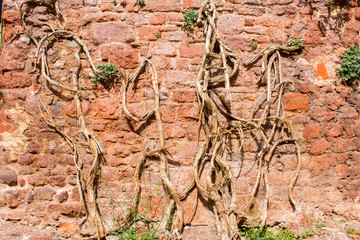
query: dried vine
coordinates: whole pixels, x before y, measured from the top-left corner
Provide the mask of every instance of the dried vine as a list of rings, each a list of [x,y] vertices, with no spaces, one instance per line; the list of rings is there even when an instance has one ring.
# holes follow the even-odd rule
[[[58,7],[58,2],[55,0],[44,1],[32,0],[25,0],[17,6],[19,19],[26,35],[30,38],[37,48],[35,59],[35,72],[37,67],[36,61],[40,58],[40,64],[41,74],[45,79],[46,86],[54,86],[58,88],[59,92],[66,91],[71,92],[76,105],[76,117],[81,130],[93,155],[93,160],[89,170],[85,175],[85,170],[77,149],[75,141],[57,126],[51,116],[51,112],[45,106],[42,101],[39,105],[40,112],[43,118],[49,127],[53,129],[62,136],[73,150],[74,158],[74,162],[77,169],[77,183],[79,187],[82,202],[85,208],[86,216],[80,225],[80,229],[88,219],[90,217],[97,229],[98,239],[105,239],[106,233],[97,202],[97,194],[98,182],[100,175],[101,162],[104,161],[104,157],[103,150],[96,138],[88,129],[86,124],[84,115],[81,106],[81,89],[78,79],[81,67],[80,52],[84,52],[90,64],[94,74],[102,74],[96,68],[86,45],[76,34],[69,31],[61,30],[56,30],[50,23],[26,19],[28,14],[29,8],[24,8],[25,5],[31,6],[44,5],[55,10],[58,16],[63,17]],[[74,72],[72,75],[72,86],[68,86],[53,79],[50,74],[50,69],[48,65],[47,54],[47,49],[45,42],[53,37],[68,39],[74,40],[78,45],[79,49],[75,54],[77,64]],[[31,28],[27,24],[27,22],[42,26],[47,26],[51,32],[39,39],[33,35]],[[43,109],[45,110],[47,117],[44,116]]]
[[[169,193],[170,200],[170,204],[166,213],[167,215],[165,219],[170,219],[176,209],[176,216],[170,227],[172,234],[176,234],[182,231],[184,224],[184,215],[179,196],[177,191],[171,182],[169,177],[167,156],[166,155],[166,150],[164,133],[161,116],[160,107],[159,84],[156,69],[150,60],[151,55],[143,60],[136,72],[130,79],[123,78],[123,98],[122,102],[125,114],[127,118],[139,123],[146,121],[154,116],[155,118],[158,129],[159,146],[159,150],[151,150],[148,148],[145,149],[141,158],[138,162],[135,174],[134,179],[136,185],[134,195],[131,206],[131,210],[135,208],[138,203],[140,188],[141,166],[145,160],[145,158],[156,154],[159,159],[160,174],[164,189]],[[155,96],[155,106],[143,116],[139,118],[131,114],[127,107],[127,101],[126,94],[128,90],[134,87],[135,83],[139,77],[148,67]],[[163,221],[160,225],[160,231],[167,231],[166,221]],[[129,220],[131,216],[130,210],[125,219]]]
[[[198,24],[202,24],[205,37],[205,54],[199,65],[195,83],[200,111],[200,128],[204,132],[205,138],[196,156],[194,163],[194,180],[197,188],[203,197],[214,203],[213,209],[218,233],[220,239],[239,239],[238,228],[238,223],[245,218],[252,218],[245,212],[254,205],[261,181],[264,181],[266,201],[261,220],[261,227],[265,224],[267,213],[267,205],[270,194],[270,188],[268,180],[268,171],[270,162],[275,150],[280,144],[293,143],[296,147],[298,166],[294,177],[289,187],[289,199],[293,205],[292,189],[298,176],[300,168],[300,150],[299,143],[295,138],[290,124],[285,117],[282,101],[286,83],[282,78],[280,52],[284,51],[291,52],[297,50],[302,47],[292,45],[293,39],[280,46],[265,49],[245,64],[249,65],[261,56],[263,57],[262,80],[266,85],[266,94],[265,107],[261,108],[262,104],[256,105],[260,100],[256,101],[254,108],[258,108],[262,113],[260,118],[254,118],[252,112],[250,120],[232,115],[231,110],[230,79],[237,72],[239,60],[235,52],[225,46],[217,31],[215,21],[217,13],[215,5],[211,0],[207,0],[202,6],[199,13]],[[236,135],[240,142],[239,153],[244,143],[246,133],[251,133],[255,136],[259,136],[262,141],[257,156],[258,172],[255,184],[247,202],[241,207],[237,207],[235,179],[229,161],[228,154],[230,137]],[[200,180],[202,175],[203,167],[208,162],[210,166],[204,176],[207,185],[202,185]],[[277,106],[274,114],[272,105]],[[224,87],[223,91],[215,87]],[[266,127],[271,123],[271,128]]]

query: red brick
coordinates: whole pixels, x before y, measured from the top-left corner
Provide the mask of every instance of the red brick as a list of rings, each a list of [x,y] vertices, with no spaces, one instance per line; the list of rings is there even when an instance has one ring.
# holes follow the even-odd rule
[[[130,27],[126,24],[117,22],[109,22],[105,23],[93,23],[90,30],[92,34],[93,41],[99,44],[114,42],[131,42],[135,40],[134,32],[132,27]]]
[[[160,32],[159,27],[155,26],[141,26],[138,31],[139,36],[140,40],[148,40],[153,41],[158,39],[155,35]]]
[[[312,84],[300,83],[299,86],[299,91],[303,93],[317,92],[319,89],[320,88],[316,85]]]
[[[75,216],[80,213],[81,208],[80,204],[76,203],[78,204],[49,204],[48,207],[48,211],[50,212],[54,212],[66,215]]]
[[[130,69],[137,67],[137,66],[139,62],[138,52],[134,49],[127,45],[126,44],[118,43],[119,44],[114,44],[106,46],[101,47],[101,55],[102,59],[107,61],[121,68]]]
[[[71,235],[75,234],[78,230],[78,227],[76,223],[75,222],[69,223],[71,222],[67,222],[63,224],[59,227],[58,232],[59,230],[59,232],[64,234],[65,233]]]
[[[9,132],[11,131],[12,125],[8,124],[0,124],[0,133]]]
[[[60,192],[57,196],[57,199],[59,203],[62,203],[67,201],[69,195],[67,191],[62,191],[64,192]]]
[[[329,79],[329,74],[328,76],[327,70],[325,64],[317,64],[317,74],[323,78],[323,80],[325,80]]]
[[[180,57],[188,58],[192,58],[201,57],[205,54],[204,44],[192,44],[182,43],[180,46],[179,53],[180,51]]]
[[[251,18],[245,18],[244,25],[247,26],[254,26],[255,22],[255,20]]]
[[[40,174],[34,174],[36,175],[32,175],[28,177],[28,180],[29,184],[36,186],[41,186],[45,185],[45,177]]]
[[[195,92],[191,90],[175,90],[174,89],[173,94],[174,101],[181,102],[195,102]]]
[[[158,12],[167,11],[167,12],[174,11],[180,11],[181,9],[181,1],[175,0],[169,0],[165,1],[161,0],[146,0],[146,5],[144,8],[144,9]]]
[[[64,113],[69,116],[74,117],[76,116],[76,106],[75,101],[70,101],[72,102],[67,102],[64,104],[62,104]],[[81,102],[82,111],[85,116],[88,112],[90,108],[90,104],[89,101],[83,100]]]
[[[360,7],[356,7],[354,11],[354,15],[356,19],[360,21]]]
[[[14,10],[8,9],[7,10],[3,12],[2,19],[6,22],[14,22],[18,20],[19,18],[18,12]]]
[[[226,37],[225,38],[225,42],[229,48],[233,49],[234,50],[251,51],[252,49],[250,45],[250,43],[252,40],[252,38],[245,36],[228,36]]]
[[[242,33],[244,26],[244,19],[241,17],[237,15],[229,14],[223,14],[225,15],[221,15],[218,20],[217,23],[218,30],[220,34],[235,35]]]
[[[284,100],[285,110],[290,111],[307,111],[309,106],[309,99],[308,95],[304,94],[294,93],[287,93],[289,94],[285,94]]]
[[[10,186],[14,186],[17,185],[17,175],[15,171],[10,169],[6,167],[2,167],[0,170],[0,183],[2,183],[6,184]]]
[[[185,129],[179,126],[175,125],[168,125],[166,128],[164,125],[164,134],[166,139],[171,138],[169,139],[176,138],[181,138],[185,137],[186,132]]]
[[[5,72],[1,75],[0,76],[0,89],[13,88],[23,88],[31,86],[32,82],[31,78],[27,77],[29,76],[21,72]]]
[[[316,106],[311,108],[311,113],[310,115],[314,120],[322,122],[325,121],[329,121],[335,118],[336,116],[336,112],[330,111],[329,111],[325,108],[324,107],[320,107]]]
[[[183,8],[185,9],[192,8],[200,8],[202,3],[204,2],[201,0],[184,0],[183,4]]]
[[[317,123],[314,123],[306,125],[303,131],[303,136],[305,140],[309,140],[318,137],[320,132],[320,125]]]
[[[149,19],[149,23],[154,25],[158,25],[165,24],[166,20],[166,15],[162,13],[154,13],[150,15]]]
[[[28,152],[34,154],[36,154],[40,152],[42,147],[41,146],[39,142],[35,141],[31,141],[28,146]]]
[[[316,141],[312,144],[312,146],[310,150],[311,154],[316,155],[320,155],[326,152],[326,150],[330,147],[330,143],[328,142],[324,139],[320,139]]]
[[[56,158],[52,155],[43,155],[41,156],[40,156],[38,160],[35,163],[35,165],[41,168],[53,168],[55,166],[56,162]]]
[[[163,41],[158,41],[153,47],[151,50],[152,54],[157,55],[164,55],[170,57],[176,56],[176,52],[177,52],[175,47],[171,44]]]
[[[315,172],[321,171],[326,169],[330,168],[333,163],[334,165],[335,160],[332,154],[331,153],[327,153],[319,156],[313,156],[311,159],[311,170]]]
[[[343,129],[341,125],[336,123],[332,124],[328,124],[325,129],[325,131],[324,131],[326,136],[331,137],[337,137],[341,135],[344,130]]]
[[[336,152],[344,152],[358,150],[358,149],[360,146],[360,144],[358,138],[353,138],[349,139],[343,138],[337,138],[337,139],[333,144],[333,151]]]
[[[49,188],[45,188],[47,187],[40,189],[36,189],[35,192],[35,194],[39,200],[52,200],[53,196],[55,195],[55,191]]]
[[[62,187],[66,186],[66,178],[63,176],[52,176],[50,177],[49,177],[47,181],[50,185],[55,186]]]
[[[341,165],[337,165],[335,168],[336,172],[339,177],[344,178],[348,176],[349,170],[350,170],[348,166],[343,164],[339,164]]]

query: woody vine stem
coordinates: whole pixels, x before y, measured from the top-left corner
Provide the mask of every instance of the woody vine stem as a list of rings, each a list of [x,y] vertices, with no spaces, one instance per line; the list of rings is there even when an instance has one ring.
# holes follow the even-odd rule
[[[219,240],[240,239],[237,225],[253,218],[248,213],[254,206],[261,183],[265,186],[265,202],[260,226],[265,225],[270,191],[268,176],[269,165],[276,149],[283,144],[294,144],[297,157],[297,169],[289,187],[289,199],[293,207],[295,207],[292,195],[292,191],[300,170],[301,153],[299,143],[295,137],[290,123],[286,117],[283,105],[283,96],[288,82],[282,78],[282,52],[290,53],[299,50],[302,46],[295,45],[293,38],[281,45],[264,49],[244,64],[250,66],[262,57],[262,76],[259,82],[266,85],[265,91],[255,102],[250,118],[246,119],[234,115],[231,110],[231,79],[238,74],[240,60],[237,53],[226,46],[217,31],[216,25],[217,11],[213,0],[206,0],[200,8],[197,25],[203,27],[205,42],[205,53],[199,65],[195,81],[195,89],[200,111],[198,139],[201,144],[194,160],[193,169],[194,177],[180,194],[171,182],[168,168],[167,149],[161,117],[159,86],[156,68],[150,60],[150,56],[144,59],[132,77],[121,75],[123,92],[122,97],[123,109],[128,120],[143,123],[154,117],[158,128],[158,148],[146,147],[138,161],[134,176],[135,190],[128,211],[120,222],[120,226],[132,221],[139,205],[141,190],[141,177],[146,159],[151,156],[157,157],[164,189],[169,193],[170,203],[166,212],[166,218],[161,219],[159,231],[167,232],[172,238],[178,238],[184,227],[184,215],[181,203],[195,187],[202,197],[212,203]],[[64,132],[54,121],[51,112],[41,100],[39,104],[40,113],[48,126],[60,134],[72,149],[77,173],[77,181],[86,215],[80,227],[90,218],[97,230],[97,239],[104,239],[109,231],[104,226],[97,200],[97,190],[101,167],[100,163],[104,161],[104,151],[94,135],[87,127],[81,105],[81,86],[79,79],[81,64],[80,54],[84,53],[93,73],[100,77],[106,77],[96,68],[86,44],[73,32],[57,29],[47,22],[27,19],[31,6],[43,5],[55,10],[64,30],[66,20],[60,11],[56,0],[41,1],[37,0],[25,0],[17,6],[20,21],[26,35],[30,38],[37,48],[35,58],[35,72],[40,61],[40,71],[48,88],[55,88],[62,92],[69,92],[76,104],[76,117],[80,128],[91,150],[93,158],[91,166],[86,166],[81,160],[76,141]],[[229,161],[231,158],[228,153],[231,147],[231,139],[238,139],[240,145],[236,152],[241,152],[246,137],[250,135],[261,140],[256,157],[258,168],[256,180],[247,202],[240,207],[237,202],[237,189],[234,173]],[[54,38],[73,39],[79,47],[75,54],[77,64],[72,76],[72,84],[56,81],[51,76],[47,59],[47,41]],[[140,75],[145,71],[149,71],[155,98],[155,106],[141,118],[131,114],[127,107],[127,91],[134,86]],[[46,26],[51,32],[40,38],[34,36],[35,26]],[[205,178],[205,185],[199,180]],[[200,139],[201,131],[204,137]],[[168,222],[174,216],[174,221]]]

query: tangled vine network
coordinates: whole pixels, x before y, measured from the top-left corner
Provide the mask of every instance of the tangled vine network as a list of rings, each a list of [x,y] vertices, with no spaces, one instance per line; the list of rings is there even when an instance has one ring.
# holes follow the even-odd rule
[[[170,201],[165,217],[160,220],[159,231],[166,231],[171,238],[179,238],[184,226],[184,213],[181,204],[195,187],[202,197],[212,203],[219,240],[240,239],[238,228],[239,224],[252,217],[248,212],[254,205],[261,185],[265,186],[265,203],[259,224],[263,226],[266,220],[270,189],[268,178],[269,165],[276,149],[283,144],[294,144],[297,156],[297,169],[289,187],[289,200],[294,208],[292,191],[300,170],[300,147],[289,121],[286,118],[283,103],[283,96],[288,82],[282,78],[282,52],[290,53],[298,50],[303,46],[294,44],[294,38],[279,46],[266,48],[244,64],[250,66],[262,57],[262,76],[259,82],[267,86],[261,96],[256,100],[249,118],[242,118],[234,115],[231,110],[231,81],[238,73],[240,60],[237,53],[226,46],[222,40],[216,28],[217,11],[213,0],[206,0],[200,8],[197,25],[202,26],[205,38],[205,53],[199,65],[195,81],[195,87],[200,113],[198,137],[201,144],[197,152],[193,166],[193,178],[182,192],[178,192],[171,181],[168,167],[167,150],[161,116],[158,76],[150,56],[144,59],[134,74],[130,77],[120,74],[123,89],[122,102],[125,115],[131,121],[142,123],[154,117],[158,128],[158,148],[146,147],[137,163],[134,176],[135,187],[131,203],[120,225],[132,222],[139,205],[141,190],[141,179],[146,159],[150,157],[157,157],[162,183]],[[41,4],[54,10],[61,23],[60,28],[64,29],[66,20],[60,11],[56,0],[41,1],[37,0],[25,0],[17,6],[20,21],[25,33],[36,46],[35,69],[40,68],[41,75],[45,80],[46,87],[59,92],[68,92],[76,106],[76,118],[93,156],[92,164],[88,166],[81,160],[76,141],[69,136],[54,122],[51,112],[41,99],[39,105],[40,113],[48,126],[60,134],[72,148],[77,174],[77,182],[85,212],[85,216],[80,227],[90,218],[97,230],[97,239],[104,239],[110,230],[105,228],[97,200],[97,192],[101,169],[101,164],[104,160],[104,151],[94,135],[87,127],[81,104],[81,91],[84,87],[79,80],[81,65],[80,54],[84,54],[94,75],[105,77],[102,72],[96,68],[86,44],[73,32],[57,29],[49,23],[28,18],[31,8]],[[258,170],[255,183],[246,203],[239,207],[237,201],[237,189],[234,173],[230,163],[231,157],[228,153],[232,147],[231,139],[237,139],[240,145],[237,151],[241,152],[247,136],[260,139],[259,149],[256,156]],[[75,54],[76,66],[72,76],[72,84],[56,81],[51,76],[47,56],[51,40],[60,38],[75,41],[79,47]],[[155,106],[141,118],[131,114],[127,107],[127,91],[133,88],[141,73],[149,72],[154,92]],[[34,29],[39,26],[48,28],[48,33],[40,37],[34,35]],[[204,137],[200,140],[201,131]],[[167,221],[173,217],[174,221]]]

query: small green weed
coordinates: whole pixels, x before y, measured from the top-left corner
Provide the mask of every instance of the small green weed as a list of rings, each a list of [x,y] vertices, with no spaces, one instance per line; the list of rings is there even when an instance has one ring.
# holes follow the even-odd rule
[[[303,47],[303,39],[300,37],[296,37],[298,38],[294,38],[294,40],[292,42],[292,46],[295,47],[299,47],[299,48]]]
[[[351,0],[325,0],[327,4],[327,6],[331,9],[336,8],[334,7],[344,6],[342,7],[346,6],[349,6],[351,4]]]
[[[258,42],[254,40],[253,39],[250,43],[251,48],[254,50],[256,50],[258,45]]]
[[[360,231],[356,229],[353,227],[347,227],[349,228],[344,228],[345,231],[349,234],[356,235],[360,235]]]
[[[160,38],[162,37],[161,32],[157,32],[153,35],[158,39],[162,39]]]
[[[240,233],[243,238],[244,236],[246,240],[300,240],[310,238],[315,235],[314,233],[311,229],[306,232],[299,235],[298,236],[294,234],[291,230],[285,228],[281,228],[277,230],[271,231],[266,227],[261,227],[257,228],[242,228],[240,229]]]
[[[195,26],[197,26],[198,12],[197,12],[194,10],[190,9],[185,11],[184,20],[183,27],[182,25],[182,30],[188,34],[189,35],[193,34]]]
[[[327,226],[323,223],[318,224],[317,225],[316,224],[317,228],[322,229],[320,228],[324,228]]]
[[[101,71],[101,76],[96,74],[91,80],[92,84],[92,86],[96,86],[100,83],[101,84],[107,85],[111,83],[114,79],[118,71],[117,67],[113,64],[109,63],[104,63],[106,64],[101,64],[97,66],[97,69]]]
[[[341,56],[341,64],[340,68],[336,68],[337,75],[343,82],[352,85],[350,84],[356,83],[359,81],[360,75],[360,45],[358,42],[354,45],[353,45],[348,49],[343,52]]]
[[[144,7],[146,5],[145,0],[139,0],[138,2],[141,7]]]

